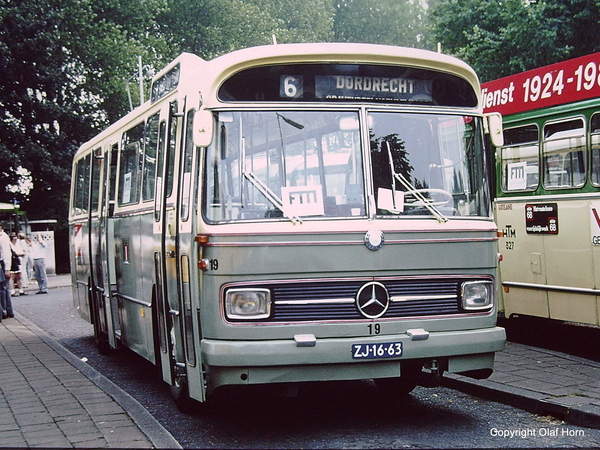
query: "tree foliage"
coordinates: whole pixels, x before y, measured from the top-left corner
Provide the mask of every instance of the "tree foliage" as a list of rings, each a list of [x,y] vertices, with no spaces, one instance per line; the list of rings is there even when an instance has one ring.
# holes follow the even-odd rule
[[[420,2],[416,1],[381,0],[343,0],[338,3],[334,26],[335,37],[337,41],[346,42],[361,42],[394,45],[421,48],[425,48],[430,44],[427,34],[426,13]]]
[[[430,3],[430,17],[433,33],[442,44],[444,51],[465,60],[473,66],[484,81],[497,78],[562,60],[595,52],[600,49],[600,39],[595,31],[600,17],[597,0],[435,0]]]
[[[168,0],[168,8],[159,16],[160,31],[166,38],[173,52],[172,56],[181,51],[191,52],[208,59],[245,47],[271,44],[275,35],[277,42],[322,42],[331,40],[332,35],[331,28],[333,9],[330,0],[304,0],[300,2],[287,0],[272,0],[268,2],[261,0]]]
[[[0,67],[3,75],[0,82],[0,98],[3,116],[0,122],[0,165],[3,176],[0,182],[0,191],[5,193],[7,185],[15,182],[18,167],[23,167],[31,173],[33,188],[27,198],[17,193],[17,200],[28,200],[27,209],[31,216],[65,217],[66,198],[69,191],[71,158],[77,147],[109,122],[121,116],[126,106],[123,80],[127,80],[127,68],[137,54],[144,52],[140,42],[129,37],[129,29],[122,25],[108,20],[103,9],[112,6],[110,1],[80,0],[5,0],[0,3]]]
[[[110,122],[125,113],[126,101],[124,82],[128,77],[128,69],[137,54],[143,54],[144,46],[135,37],[135,31],[142,35],[149,19],[143,15],[145,0],[121,2],[129,8],[135,2],[140,7],[132,12],[141,20],[136,23],[121,24],[111,20],[106,13],[112,8],[121,9],[119,0],[0,0],[0,102],[2,114],[0,123],[0,201],[21,201],[22,210],[28,211],[29,218],[55,218],[59,220],[59,233],[65,229],[71,177],[72,156],[78,147]],[[31,187],[30,192],[9,190],[9,185],[17,185],[24,168],[30,175]],[[57,254],[57,264],[64,264],[64,256]]]

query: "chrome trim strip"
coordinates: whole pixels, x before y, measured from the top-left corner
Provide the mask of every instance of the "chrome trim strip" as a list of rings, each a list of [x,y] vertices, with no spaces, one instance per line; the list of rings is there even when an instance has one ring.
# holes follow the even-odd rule
[[[329,245],[365,245],[363,240],[355,241],[284,241],[276,242],[272,241],[256,242],[224,242],[201,244],[205,247],[238,247],[271,246],[306,246]],[[394,240],[386,240],[386,245],[397,244],[428,244],[451,243],[480,242],[494,242],[498,240],[497,235],[492,238],[468,238],[462,239],[458,238],[454,239],[416,239]]]
[[[154,211],[154,207],[145,207],[147,208],[142,208],[126,210],[118,211],[113,214],[113,217],[118,218],[133,216],[146,214],[150,213]]]
[[[232,322],[224,319],[226,325],[247,327],[270,326],[290,326],[320,324],[356,324],[373,322],[373,319],[362,318],[364,319],[355,319],[345,320],[335,319],[313,320],[284,321],[280,322],[268,321],[262,322],[258,321],[242,322]],[[383,322],[410,321],[448,319],[455,319],[467,317],[484,316],[488,316],[495,313],[496,309],[492,308],[488,310],[475,311],[452,314],[430,315],[418,315],[407,317],[402,317],[390,318],[382,317],[376,320]]]
[[[537,289],[541,290],[562,292],[600,296],[600,290],[598,289],[581,288],[550,285],[545,285],[529,283],[513,282],[502,282],[502,286],[513,287],[528,289]]]
[[[533,195],[531,191],[527,195],[519,196],[500,197],[494,200],[494,203],[500,204],[501,203],[534,203],[543,201],[564,200],[582,200],[600,198],[600,192],[574,193],[561,193],[542,195]],[[575,190],[579,188],[571,188]]]
[[[292,300],[282,300],[273,302],[277,305],[303,305],[326,304],[353,304],[356,300],[353,298],[343,298],[341,299],[323,299],[301,300],[294,301]]]
[[[368,227],[352,230],[336,230],[328,229],[291,232],[287,231],[279,231],[269,232],[259,231],[252,233],[242,231],[238,232],[224,231],[226,232],[216,231],[198,231],[199,234],[217,238],[238,237],[236,238],[251,237],[259,237],[263,236],[267,237],[278,236],[321,236],[325,233],[333,235],[363,235],[367,231]],[[478,228],[434,229],[398,228],[392,229],[381,227],[381,231],[386,235],[393,234],[409,234],[413,235],[434,234],[438,234],[442,233],[447,234],[472,233],[482,234],[485,233],[497,233],[498,227]],[[217,227],[224,227],[227,225],[220,225]],[[249,225],[255,225],[254,223]]]
[[[458,295],[445,295],[423,296],[416,295],[412,296],[391,296],[390,298],[392,302],[403,302],[421,300],[435,300],[454,299],[458,299]]]
[[[150,303],[134,298],[118,293],[116,293],[115,296],[116,297],[138,304],[148,307],[151,307],[151,303]]]

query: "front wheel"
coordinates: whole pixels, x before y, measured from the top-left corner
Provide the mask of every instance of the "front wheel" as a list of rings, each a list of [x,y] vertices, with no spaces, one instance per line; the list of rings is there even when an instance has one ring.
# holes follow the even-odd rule
[[[95,295],[91,287],[91,280],[88,295],[91,315],[92,317],[95,343],[98,351],[101,355],[110,355],[113,351],[112,347],[110,346],[108,334],[102,330],[101,323],[101,316],[102,312],[99,304],[100,300],[98,297],[99,293]]]
[[[207,412],[212,402],[210,401],[200,402],[190,397],[189,392],[189,388],[186,376],[179,375],[175,377],[174,384],[170,386],[171,395],[175,404],[180,411],[186,414],[197,414]]]
[[[189,390],[187,381],[188,380],[184,377],[179,376],[175,378],[174,385],[170,386],[170,391],[175,404],[179,410],[185,413],[191,413],[195,412],[196,406],[198,403],[189,396]]]

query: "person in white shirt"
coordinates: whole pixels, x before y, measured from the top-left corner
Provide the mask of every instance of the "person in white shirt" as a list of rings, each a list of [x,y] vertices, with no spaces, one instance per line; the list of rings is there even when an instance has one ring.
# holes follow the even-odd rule
[[[19,243],[24,253],[23,257],[21,259],[21,280],[23,288],[28,288],[30,278],[31,279],[33,263],[29,254],[31,249],[30,238],[21,231],[18,236],[19,238]]]
[[[23,289],[22,278],[23,266],[22,264],[24,253],[23,249],[16,233],[12,233],[10,237],[11,241],[11,248],[14,253],[13,256],[13,262],[11,268],[11,272],[12,274],[10,284],[11,296],[27,295]]]
[[[12,258],[10,237],[4,232],[2,224],[0,224],[0,303],[1,308],[0,321],[5,318],[14,317],[10,292],[9,284],[11,276],[11,262]]]
[[[32,241],[32,256],[34,263],[34,270],[35,276],[40,290],[35,294],[47,294],[47,280],[45,264],[46,248],[46,244],[40,234],[36,234],[34,239]]]

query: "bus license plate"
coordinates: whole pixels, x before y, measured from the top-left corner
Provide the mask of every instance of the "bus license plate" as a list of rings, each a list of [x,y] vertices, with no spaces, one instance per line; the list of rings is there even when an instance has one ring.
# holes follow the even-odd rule
[[[392,342],[388,343],[380,343],[358,344],[352,344],[352,359],[365,359],[386,358],[402,356],[402,342]]]

